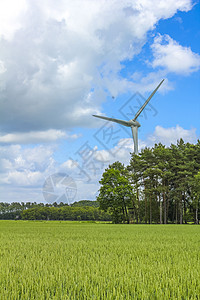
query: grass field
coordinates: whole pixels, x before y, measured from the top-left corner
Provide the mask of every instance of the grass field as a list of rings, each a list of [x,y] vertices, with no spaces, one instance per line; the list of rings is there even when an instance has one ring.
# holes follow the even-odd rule
[[[200,226],[190,225],[121,225],[52,221],[41,222],[27,221],[0,221],[0,300],[35,299],[41,300],[46,299],[122,299],[200,299]]]

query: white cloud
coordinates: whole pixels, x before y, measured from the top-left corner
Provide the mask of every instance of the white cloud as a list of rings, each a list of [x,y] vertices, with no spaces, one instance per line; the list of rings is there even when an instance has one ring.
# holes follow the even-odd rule
[[[37,171],[33,172],[34,171],[28,171],[20,172],[15,170],[8,173],[8,175],[6,179],[6,183],[8,183],[12,185],[16,185],[16,183],[20,186],[31,186],[33,187],[39,183],[37,182],[41,182],[41,180],[45,180],[44,179],[43,175],[39,172]]]
[[[106,90],[115,95],[130,87],[130,82],[119,77],[119,72],[123,67],[121,63],[123,60],[130,59],[139,53],[146,40],[147,33],[154,28],[159,20],[173,16],[178,10],[187,11],[191,9],[191,0],[168,1],[162,0],[155,0],[153,4],[146,0],[131,1],[127,0],[119,1],[114,0],[108,1],[91,0],[59,1],[59,5],[52,0],[37,1],[19,0],[16,5],[12,0],[1,1],[0,10],[2,17],[3,31],[0,31],[0,68],[4,70],[0,75],[0,94],[1,102],[0,113],[1,131],[3,135],[19,132],[47,131],[50,129],[63,130],[78,126],[92,126],[96,124],[90,114],[99,112],[101,104],[106,98]],[[4,136],[4,139],[13,139],[9,136]]]
[[[0,74],[4,73],[5,71],[6,73],[6,69],[4,65],[3,61],[0,60]]]
[[[18,30],[21,26],[21,18],[22,14],[26,12],[27,7],[26,0],[19,0],[15,1],[11,0],[8,0],[4,1],[0,1],[0,37],[2,36],[7,39],[11,39],[13,36],[16,30]]]
[[[76,134],[70,135],[60,130],[59,130],[50,129],[46,131],[38,131],[32,132],[34,131],[23,133],[16,133],[10,134],[0,135],[0,143],[5,144],[30,144],[39,143],[54,142],[58,140],[59,139],[77,139],[78,135]]]
[[[28,148],[24,148],[18,145],[14,145],[10,146],[0,146],[0,163],[1,169],[0,167],[1,172],[6,174],[15,172],[15,171],[25,173],[32,171],[33,172],[51,172],[56,164],[56,163],[53,157],[54,150],[56,149],[51,146],[37,146],[33,148],[29,147]],[[17,185],[17,179],[16,182]]]
[[[163,126],[156,126],[154,133],[148,137],[147,141],[147,145],[149,145],[153,146],[153,144],[161,142],[162,143],[165,145],[169,146],[171,144],[176,144],[178,139],[182,138],[185,142],[194,143],[197,141],[196,129],[193,129],[195,128],[189,130],[185,129],[178,125],[175,126],[177,127],[165,128],[161,127]]]
[[[133,73],[132,77],[133,81],[130,85],[130,90],[132,87],[133,91],[137,91],[143,94],[143,93],[147,93],[147,95],[151,95],[148,93],[152,92],[161,81],[163,78],[164,80],[164,81],[157,92],[158,93],[165,93],[170,90],[173,90],[173,83],[169,81],[166,77],[167,76],[167,72],[164,70],[160,70],[157,72],[150,72],[145,76],[141,73],[135,72],[137,73]]]
[[[153,68],[159,67],[163,67],[161,68],[167,69],[168,72],[172,72],[183,75],[187,75],[200,69],[200,56],[192,51],[191,48],[182,46],[175,41],[168,35],[163,36],[159,35],[154,40],[154,44],[152,45],[152,49],[154,57],[152,64]]]
[[[71,159],[68,159],[68,160],[61,164],[60,169],[60,170],[64,170],[63,171],[76,169],[78,165],[78,162],[75,161]]]
[[[44,183],[45,178],[57,171],[57,164],[53,157],[54,152],[55,148],[48,146],[37,146],[33,148],[30,147],[24,148],[18,145],[12,145],[10,146],[0,146],[0,181],[1,201],[5,201],[9,202],[16,201],[22,202],[23,201],[27,202],[28,201],[44,201],[42,194],[42,187]]]
[[[44,145],[45,146],[28,147],[24,148],[18,145],[8,146],[0,147],[0,183],[1,201],[10,202],[14,201],[25,202],[29,201],[34,202],[45,202],[45,198],[43,196],[43,185],[48,178],[55,174],[66,174],[72,178],[77,186],[77,194],[74,200],[89,199],[94,199],[98,189],[98,179],[100,179],[102,169],[88,182],[88,178],[83,175],[85,174],[80,174],[80,170],[78,167],[78,163],[70,159],[63,163],[56,162],[54,158],[55,148]]]

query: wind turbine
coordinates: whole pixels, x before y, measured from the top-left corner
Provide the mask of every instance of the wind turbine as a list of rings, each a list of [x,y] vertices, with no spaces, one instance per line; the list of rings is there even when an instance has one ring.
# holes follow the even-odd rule
[[[118,123],[122,125],[127,127],[131,127],[134,144],[134,153],[137,154],[138,154],[138,128],[141,126],[139,122],[136,120],[144,109],[145,107],[162,84],[164,80],[165,79],[163,79],[152,93],[142,106],[135,115],[136,116],[132,119],[128,121],[118,119],[110,118],[96,115],[92,115],[95,117]]]

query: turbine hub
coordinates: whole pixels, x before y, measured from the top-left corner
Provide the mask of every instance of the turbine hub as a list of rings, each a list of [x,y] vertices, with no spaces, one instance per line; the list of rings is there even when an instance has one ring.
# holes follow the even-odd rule
[[[131,126],[140,127],[141,127],[140,123],[138,121],[134,120],[130,120],[129,122],[131,123]]]

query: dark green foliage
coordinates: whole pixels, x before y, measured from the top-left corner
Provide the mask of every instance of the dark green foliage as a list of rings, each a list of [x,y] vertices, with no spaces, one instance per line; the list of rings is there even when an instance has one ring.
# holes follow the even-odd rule
[[[100,205],[100,209],[108,212],[111,214],[113,223],[129,222],[130,220],[129,209],[132,204],[133,194],[132,187],[129,181],[128,177],[128,173],[124,166],[119,162],[117,162],[111,165],[106,169],[104,173],[100,182],[101,186],[99,195],[97,199]]]
[[[99,207],[99,205],[98,201],[84,200],[80,200],[82,201],[75,202],[71,204],[71,207],[83,207],[88,206],[97,207],[95,208]]]
[[[79,221],[83,220],[106,221],[112,220],[111,219],[110,215],[94,207],[75,207],[66,206],[62,207],[37,207],[28,209],[23,211],[21,215],[22,219],[27,220],[74,220]]]
[[[137,191],[139,202],[139,206],[143,206],[143,210],[137,211],[138,217],[141,222],[150,223],[181,223],[193,222],[198,223],[199,217],[199,202],[198,193],[195,193],[195,186],[197,186],[198,179],[195,179],[197,174],[200,169],[200,141],[195,145],[188,143],[185,144],[181,138],[177,143],[178,144],[167,147],[161,144],[156,145],[152,148],[145,148],[138,156],[133,153],[129,166],[127,167],[131,175],[133,188]]]
[[[31,202],[23,203],[0,203],[0,219],[8,220],[15,219],[40,220],[91,220],[110,221],[111,219],[110,214],[106,213],[101,210],[99,210],[97,201],[81,200],[83,201],[76,202],[70,206],[68,204],[60,203],[47,204],[41,203],[37,204],[36,202],[32,203]]]
[[[130,164],[126,168],[119,162],[113,163],[104,173],[100,182],[101,186],[99,195],[97,199],[100,204],[100,208],[111,213],[114,222],[150,223],[158,223],[162,224],[173,223],[187,224],[189,222],[199,223],[200,213],[200,174],[200,141],[195,145],[185,142],[181,139],[176,143],[178,144],[167,147],[161,144],[157,144],[152,148],[144,148],[139,155],[132,154]]]

